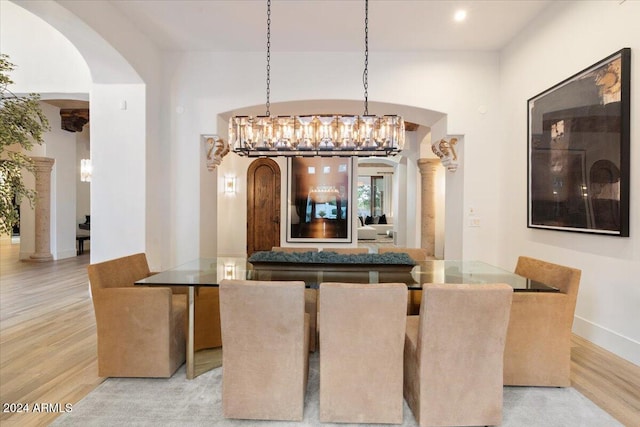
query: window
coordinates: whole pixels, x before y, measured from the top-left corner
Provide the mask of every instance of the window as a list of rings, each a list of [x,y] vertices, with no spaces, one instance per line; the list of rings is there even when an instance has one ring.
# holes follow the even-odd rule
[[[384,214],[384,176],[358,176],[358,215],[365,218],[369,217],[373,218],[378,217]]]

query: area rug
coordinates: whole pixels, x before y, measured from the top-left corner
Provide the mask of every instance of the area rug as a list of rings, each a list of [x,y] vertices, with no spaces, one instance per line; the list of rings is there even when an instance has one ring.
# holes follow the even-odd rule
[[[318,418],[319,390],[318,352],[310,357],[310,373],[305,405],[303,422],[289,422],[229,420],[223,418],[221,396],[222,367],[203,374],[192,380],[186,380],[184,365],[170,379],[135,379],[109,378],[86,397],[72,407],[72,411],[61,415],[50,425],[59,426],[220,426],[226,427],[255,426],[275,427],[284,426],[368,426],[364,424],[342,424],[320,423]],[[504,387],[503,426],[516,427],[532,426],[549,427],[605,427],[622,426],[617,421],[573,388]],[[419,426],[405,401],[403,426]]]

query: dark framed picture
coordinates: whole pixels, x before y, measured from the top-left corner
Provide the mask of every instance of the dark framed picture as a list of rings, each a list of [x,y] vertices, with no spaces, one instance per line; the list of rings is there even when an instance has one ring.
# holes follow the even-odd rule
[[[353,159],[349,157],[294,157],[288,159],[288,187],[287,242],[351,242],[352,226],[352,208],[351,204]]]
[[[629,237],[630,154],[630,49],[626,47],[562,82],[528,100],[528,227],[603,234]]]

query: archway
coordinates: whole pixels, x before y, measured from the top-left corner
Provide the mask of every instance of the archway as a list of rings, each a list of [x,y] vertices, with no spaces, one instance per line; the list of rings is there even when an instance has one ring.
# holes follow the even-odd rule
[[[273,246],[280,246],[280,201],[281,173],[278,164],[271,159],[261,158],[253,161],[249,167],[247,174],[247,256],[257,251],[271,250]]]
[[[396,244],[411,247],[420,247],[420,217],[421,213],[420,196],[420,184],[421,178],[418,166],[418,159],[426,157],[435,158],[431,150],[430,141],[447,137],[446,128],[446,114],[422,108],[388,103],[369,101],[369,110],[374,114],[396,113],[402,115],[406,121],[417,124],[417,130],[408,133],[405,149],[401,154],[392,160],[387,161],[395,162],[399,177],[398,188],[403,191],[397,202],[399,211],[401,205],[405,208],[402,220],[405,224],[406,231]],[[362,109],[362,102],[357,100],[304,100],[272,103],[270,108],[273,115],[289,114],[294,111],[298,114],[320,114],[329,112],[333,114],[345,114]],[[225,231],[230,229],[229,219],[221,215],[217,224],[209,224],[211,228],[201,232],[206,235],[217,235],[219,255],[238,255],[245,251],[239,245],[235,246],[231,243],[231,236]],[[224,159],[219,167],[218,176],[233,175],[242,180],[250,163],[249,159],[230,154]],[[264,105],[255,105],[218,114],[217,129],[227,129],[229,119],[235,115],[258,115],[263,114]],[[246,210],[241,193],[235,200],[224,199],[225,211],[241,212]],[[455,230],[462,230],[461,215],[453,215],[451,221],[447,218],[446,227]],[[462,194],[463,179],[452,180],[455,185],[450,187],[447,179],[446,190]],[[238,228],[233,228],[234,238],[244,242],[246,236],[237,236]],[[286,169],[286,160],[279,158],[275,158],[281,168]],[[204,217],[211,217],[212,212],[202,210],[200,214]],[[440,187],[445,188],[445,173],[440,174],[443,181]],[[440,239],[444,239],[445,230],[440,230]],[[226,139],[228,137],[223,131],[219,135]],[[444,194],[443,193],[441,202],[444,206]],[[233,219],[240,222],[245,218]],[[455,234],[462,238],[459,232]],[[286,188],[285,181],[282,188]]]
[[[147,105],[148,89],[140,75],[113,45],[80,19],[95,11],[86,11],[81,4],[70,3],[63,6],[55,2],[22,2],[18,5],[44,20],[70,41],[87,63],[91,74],[91,101],[90,105],[91,125],[91,148],[94,170],[91,184],[92,240],[91,262],[112,258],[136,251],[145,251],[148,237],[152,232],[147,223],[147,205],[157,203],[150,198],[146,179],[148,168],[139,166],[147,164],[148,116],[155,115],[153,104]],[[99,4],[95,7],[110,8],[109,4]],[[121,235],[127,235],[127,240],[120,239]],[[129,56],[136,53],[128,51]]]

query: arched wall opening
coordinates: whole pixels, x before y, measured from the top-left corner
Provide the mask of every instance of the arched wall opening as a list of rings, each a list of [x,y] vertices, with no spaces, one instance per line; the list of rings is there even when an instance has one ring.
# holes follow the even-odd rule
[[[399,114],[408,122],[418,125],[416,131],[408,132],[404,150],[397,156],[387,159],[378,159],[393,165],[396,185],[398,190],[393,203],[398,213],[399,231],[396,242],[399,246],[420,247],[420,219],[421,215],[420,194],[421,177],[417,162],[421,158],[436,158],[430,147],[431,139],[446,138],[446,114],[418,107],[369,101],[369,112],[373,114]],[[246,172],[252,159],[229,153],[215,171],[201,174],[201,187],[217,188],[217,202],[207,201],[205,197],[201,198],[201,218],[217,218],[216,222],[201,221],[201,235],[217,236],[215,243],[203,239],[200,246],[201,256],[244,256],[246,237],[246,189],[242,184],[246,179]],[[274,103],[270,105],[271,115],[299,114],[352,114],[362,109],[362,100],[298,100]],[[439,258],[444,256],[445,227],[461,230],[461,216],[453,215],[450,221],[446,209],[461,209],[462,197],[458,198],[460,206],[445,202],[445,193],[462,194],[463,179],[450,180],[443,167],[439,167],[436,188],[437,205],[440,206],[439,213],[448,219],[439,218],[436,225],[438,234],[436,246]],[[237,115],[254,116],[264,114],[264,105],[255,105],[218,114],[217,128],[226,130],[231,117]],[[281,200],[283,213],[287,208],[286,180],[287,160],[278,156],[277,161],[283,173]],[[223,185],[224,177],[233,177],[236,182],[236,191],[233,195],[225,194]],[[459,233],[449,233],[449,239],[461,240],[463,236]],[[462,248],[461,242],[451,242],[451,248]],[[287,246],[285,234],[280,239],[283,246]],[[287,229],[284,221],[281,225],[282,234]],[[224,139],[229,139],[225,131],[219,134]],[[352,240],[351,246],[357,246],[357,238]],[[205,164],[204,149],[201,164]],[[355,189],[352,197],[356,198]]]
[[[91,154],[93,166],[93,174],[91,184],[91,261],[95,262],[135,252],[144,252],[146,247],[146,181],[147,95],[144,81],[129,62],[108,42],[75,14],[56,2],[25,1],[17,4],[59,31],[77,49],[89,68],[91,77],[89,92],[91,141]],[[64,88],[54,87],[56,83],[41,75],[40,80],[32,79],[23,83],[38,92],[63,92]],[[35,57],[33,66],[42,66],[41,58]]]

